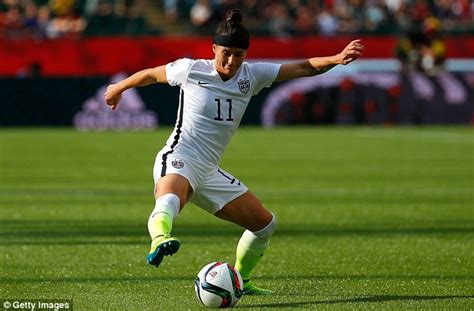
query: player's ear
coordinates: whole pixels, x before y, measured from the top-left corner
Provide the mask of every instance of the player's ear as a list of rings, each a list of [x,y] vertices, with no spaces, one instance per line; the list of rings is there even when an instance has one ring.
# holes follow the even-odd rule
[[[215,55],[216,53],[217,55],[217,45],[215,44],[213,44],[212,49]]]

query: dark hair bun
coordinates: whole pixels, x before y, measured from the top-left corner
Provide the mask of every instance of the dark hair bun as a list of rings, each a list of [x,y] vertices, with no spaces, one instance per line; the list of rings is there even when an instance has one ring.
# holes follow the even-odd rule
[[[242,23],[242,16],[241,12],[237,9],[233,9],[227,12],[227,14],[226,21],[238,23]]]

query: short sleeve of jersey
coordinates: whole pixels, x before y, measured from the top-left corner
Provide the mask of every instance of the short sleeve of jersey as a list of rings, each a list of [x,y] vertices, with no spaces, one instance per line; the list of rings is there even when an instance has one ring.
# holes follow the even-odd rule
[[[166,64],[166,75],[169,85],[174,86],[179,85],[177,86],[182,86],[186,83],[191,67],[193,63],[193,60],[186,58],[182,58],[170,63]]]
[[[256,63],[250,64],[251,71],[256,80],[254,83],[255,84],[254,88],[253,95],[257,95],[262,89],[266,87],[270,87],[277,77],[281,66],[280,64],[258,62],[260,63]]]

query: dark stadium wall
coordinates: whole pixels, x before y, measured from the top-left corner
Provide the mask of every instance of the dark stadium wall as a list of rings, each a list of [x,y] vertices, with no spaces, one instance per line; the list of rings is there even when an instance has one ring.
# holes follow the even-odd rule
[[[0,78],[0,93],[2,94],[0,120],[0,126],[72,126],[75,114],[82,110],[87,100],[95,96],[101,97],[101,89],[110,82],[108,77],[96,77],[94,78]],[[155,112],[159,119],[159,125],[171,125],[175,123],[178,104],[179,88],[156,84],[145,88],[136,89],[147,109]],[[260,112],[263,100],[268,89],[252,100],[243,119],[241,124],[260,124]]]
[[[387,88],[382,88],[374,83],[362,84],[363,80],[369,81],[367,77],[358,80],[329,74],[324,80],[325,87],[312,86],[308,91],[302,92],[300,86],[305,83],[317,83],[322,80],[296,81],[292,84],[277,84],[263,91],[251,101],[242,121],[244,125],[256,125],[261,124],[265,126],[302,124],[474,124],[474,88],[469,86],[469,75],[455,74],[450,85],[456,85],[460,88],[450,95],[444,92],[436,77],[425,79],[433,88],[432,98],[424,98],[418,94],[408,76],[399,78],[399,82]],[[96,77],[94,78],[0,78],[1,105],[0,126],[77,126],[77,115],[81,113],[90,120],[84,120],[82,128],[105,129],[109,128],[126,129],[148,128],[141,123],[144,115],[151,114],[157,117],[158,125],[171,125],[175,123],[178,104],[179,88],[159,84],[127,91],[118,110],[114,112],[110,111],[103,101],[105,86],[111,81],[109,77]],[[128,92],[138,92],[133,94],[128,102],[125,100]],[[371,79],[380,80],[382,76],[376,73]],[[153,120],[151,128],[156,126]],[[328,84],[332,78],[334,83]]]

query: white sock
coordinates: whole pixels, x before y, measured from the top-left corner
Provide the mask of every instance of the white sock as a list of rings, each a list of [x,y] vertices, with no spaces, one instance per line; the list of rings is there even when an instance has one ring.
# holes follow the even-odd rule
[[[148,222],[148,228],[150,236],[152,240],[159,236],[168,235],[171,233],[173,221],[178,214],[180,210],[180,199],[176,194],[172,193],[168,193],[161,196],[157,199],[155,203],[155,207],[150,216]]]

